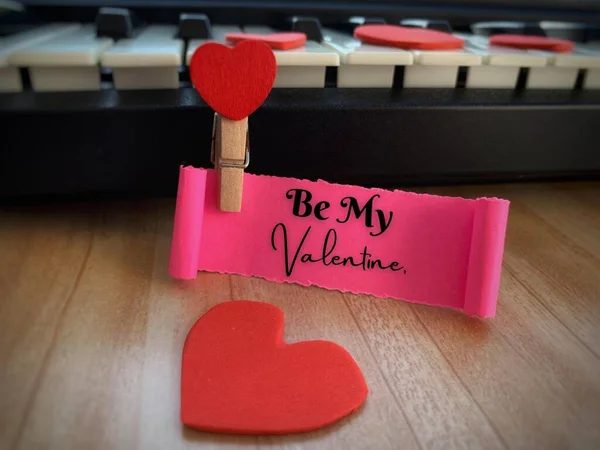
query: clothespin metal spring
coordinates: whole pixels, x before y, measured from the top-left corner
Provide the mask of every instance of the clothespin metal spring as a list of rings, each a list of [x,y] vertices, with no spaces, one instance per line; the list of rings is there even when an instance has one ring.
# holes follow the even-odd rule
[[[243,163],[235,160],[231,160],[220,158],[218,162],[220,167],[227,168],[232,168],[245,169],[249,166],[250,160],[249,133],[247,130],[246,137],[246,146],[245,157]],[[216,167],[217,166],[216,151],[216,142],[217,136],[216,136],[218,124],[216,124],[220,121],[220,117],[218,113],[215,113],[213,123],[211,145],[211,164]]]

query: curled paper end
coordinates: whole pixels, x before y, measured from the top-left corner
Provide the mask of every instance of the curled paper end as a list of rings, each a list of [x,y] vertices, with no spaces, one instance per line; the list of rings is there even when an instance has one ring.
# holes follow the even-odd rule
[[[181,166],[180,171],[174,225],[169,266],[169,272],[172,277],[180,279],[193,279],[197,277],[204,210],[206,179],[207,175],[206,171],[196,169],[192,167]]]
[[[509,206],[507,201],[496,199],[480,199],[474,213],[472,241],[470,251],[466,284],[464,311],[469,315],[485,317],[493,317],[495,313],[500,281]]]

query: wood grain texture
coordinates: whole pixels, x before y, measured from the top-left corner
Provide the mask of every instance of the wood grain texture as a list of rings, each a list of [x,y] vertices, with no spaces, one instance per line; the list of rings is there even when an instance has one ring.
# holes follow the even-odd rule
[[[495,195],[512,201],[498,311],[494,320],[475,319],[450,310],[236,276],[201,273],[196,280],[184,282],[172,280],[167,273],[174,200],[162,200],[3,207],[0,211],[0,448],[15,449],[246,449],[250,448],[281,449],[480,449],[596,449],[600,444],[600,183],[561,183],[439,188],[426,191],[468,197]],[[371,390],[365,405],[355,414],[329,428],[302,435],[267,437],[214,435],[184,428],[179,421],[179,383],[182,345],[188,331],[197,318],[214,305],[232,299],[262,300],[279,306],[286,315],[285,337],[288,342],[325,338],[345,346],[360,364]]]

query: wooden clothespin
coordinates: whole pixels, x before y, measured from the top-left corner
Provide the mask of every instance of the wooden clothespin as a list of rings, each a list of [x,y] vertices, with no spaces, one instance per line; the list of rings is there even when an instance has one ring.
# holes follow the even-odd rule
[[[249,165],[249,139],[248,116],[262,104],[271,91],[276,75],[276,61],[272,50],[264,43],[257,41],[244,41],[232,48],[215,42],[206,43],[196,49],[190,61],[190,73],[192,82],[201,96],[215,112],[211,148],[211,160],[215,167],[218,177],[218,202],[220,210],[226,212],[240,212],[242,208],[244,171]]]
[[[218,174],[219,192],[218,204],[220,210],[226,212],[241,212],[244,172],[249,164],[249,143],[248,118],[237,120],[232,120],[215,113],[213,125],[213,131],[211,151],[211,160]]]

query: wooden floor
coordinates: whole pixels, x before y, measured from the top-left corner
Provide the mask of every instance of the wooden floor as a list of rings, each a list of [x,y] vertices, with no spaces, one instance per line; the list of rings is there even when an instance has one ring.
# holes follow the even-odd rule
[[[427,191],[468,197],[496,195],[512,200],[498,312],[493,320],[476,319],[448,310],[253,279],[204,273],[191,283],[170,280],[167,269],[174,200],[8,207],[0,209],[0,449],[230,449],[234,448],[345,449],[596,449],[600,448],[600,182],[446,188]],[[179,384],[182,344],[191,324],[211,306],[230,299],[252,299],[274,303],[286,313],[286,341],[330,339],[346,347],[361,365],[371,391],[363,409],[338,424],[315,433],[280,437],[238,437],[214,435],[183,428],[179,420]]]

